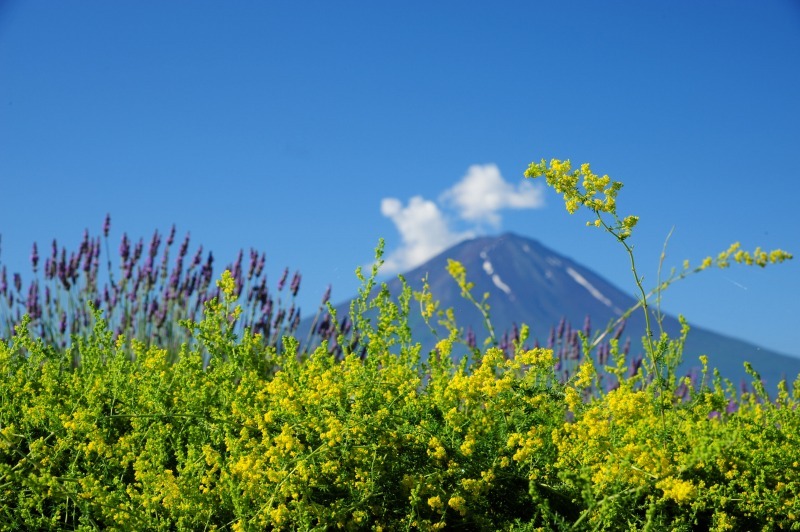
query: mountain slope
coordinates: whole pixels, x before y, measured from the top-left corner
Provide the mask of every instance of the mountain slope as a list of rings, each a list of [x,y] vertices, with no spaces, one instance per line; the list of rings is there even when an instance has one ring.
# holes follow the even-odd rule
[[[508,233],[497,237],[482,237],[460,243],[403,275],[414,290],[421,290],[423,277],[427,275],[432,294],[441,304],[441,308],[453,307],[459,326],[476,332],[479,346],[486,335],[481,314],[468,302],[461,297],[458,286],[445,270],[447,259],[457,260],[466,267],[468,281],[474,282],[473,294],[479,299],[485,293],[489,293],[490,314],[498,337],[515,325],[527,324],[531,330],[531,337],[546,345],[552,328],[564,318],[575,328],[583,328],[586,316],[590,316],[593,329],[604,328],[638,301],[586,267],[544,246],[535,240]],[[715,367],[735,384],[752,379],[744,371],[744,361],[750,361],[771,390],[783,376],[791,382],[800,372],[800,359],[768,350],[747,342],[716,333],[690,323],[691,328],[684,352],[684,361],[680,369],[682,373],[699,366],[698,355],[707,354],[710,367]],[[644,313],[638,308],[627,320],[622,340],[629,336],[632,344],[631,355],[642,354],[641,340],[645,330]],[[416,308],[412,308],[411,324],[415,340],[422,342],[424,352],[428,352],[436,341],[422,321]],[[673,338],[678,336],[681,327],[675,316],[664,315],[663,328]],[[402,285],[397,278],[386,283],[393,294],[399,294]],[[339,305],[339,316],[348,310],[350,302]],[[653,326],[658,334],[656,320],[651,320]]]

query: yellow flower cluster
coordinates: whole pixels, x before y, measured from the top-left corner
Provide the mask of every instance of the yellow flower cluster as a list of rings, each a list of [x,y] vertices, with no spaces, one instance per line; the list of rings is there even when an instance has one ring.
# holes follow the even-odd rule
[[[741,243],[735,242],[726,250],[719,253],[715,259],[710,256],[706,257],[702,262],[694,271],[702,271],[714,265],[722,269],[729,267],[731,263],[731,259],[738,264],[744,264],[749,266],[756,265],[763,268],[768,264],[777,264],[793,258],[792,254],[780,249],[777,249],[767,252],[758,247],[751,253],[741,249]],[[684,261],[684,270],[689,270],[689,261]]]
[[[544,176],[548,185],[552,187],[559,193],[563,195],[567,209],[572,214],[582,205],[596,212],[616,213],[616,197],[618,192],[623,186],[621,182],[611,181],[608,175],[599,176],[593,173],[588,163],[582,164],[578,170],[573,171],[569,160],[562,161],[557,159],[551,159],[549,166],[543,158],[539,163],[531,163],[524,174],[526,178],[535,178]],[[582,193],[578,187],[579,181],[584,189]],[[602,194],[603,198],[596,198],[597,194]]]

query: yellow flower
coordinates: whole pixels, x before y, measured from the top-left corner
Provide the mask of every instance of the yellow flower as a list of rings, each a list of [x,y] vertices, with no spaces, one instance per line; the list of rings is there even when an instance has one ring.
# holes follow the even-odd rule
[[[689,502],[694,497],[696,491],[694,485],[690,482],[672,477],[668,477],[656,483],[656,487],[663,490],[665,497],[679,503]]]
[[[434,496],[429,498],[427,502],[430,507],[435,510],[436,510],[443,507],[443,503],[440,497],[438,496]]]
[[[460,496],[454,496],[449,499],[448,504],[451,508],[459,512],[462,516],[466,514],[466,508],[465,504],[466,502],[464,498]]]

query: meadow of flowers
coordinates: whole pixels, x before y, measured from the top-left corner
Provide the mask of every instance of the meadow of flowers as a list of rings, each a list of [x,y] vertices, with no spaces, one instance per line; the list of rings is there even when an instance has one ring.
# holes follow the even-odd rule
[[[25,293],[20,275],[0,276],[0,530],[436,530],[800,530],[800,378],[770,398],[752,367],[752,390],[739,393],[701,358],[703,373],[692,378],[675,374],[689,326],[675,339],[659,333],[651,296],[687,275],[736,263],[763,266],[792,258],[783,250],[746,252],[737,245],[693,267],[687,263],[649,293],[643,287],[628,243],[638,218],[617,216],[615,197],[623,185],[593,174],[588,164],[573,171],[568,160],[532,163],[525,176],[542,177],[563,196],[569,211],[588,210],[596,217],[591,223],[612,235],[629,253],[641,302],[634,310],[649,316],[639,358],[619,344],[619,327],[594,332],[559,324],[544,348],[529,340],[527,326],[520,327],[507,350],[496,344],[486,301],[474,298],[465,268],[453,261],[447,269],[466,297],[484,313],[490,336],[487,346],[474,346],[450,309],[441,309],[427,287],[415,295],[407,285],[397,298],[376,281],[383,246],[369,275],[356,270],[363,284],[347,316],[338,317],[324,294],[309,334],[297,335],[301,312],[294,306],[301,275],[284,275],[273,290],[267,287],[262,253],[241,254],[214,282],[211,254],[188,254],[188,236],[173,254],[174,230],[160,249],[162,235],[155,234],[148,249],[123,237],[116,271],[108,251],[108,219],[101,238],[85,237],[78,252],[69,254],[55,244],[43,263],[35,246],[31,259],[35,276]],[[410,313],[419,312],[441,339],[430,353],[422,353],[409,328]],[[470,356],[454,358],[458,346],[466,346]]]

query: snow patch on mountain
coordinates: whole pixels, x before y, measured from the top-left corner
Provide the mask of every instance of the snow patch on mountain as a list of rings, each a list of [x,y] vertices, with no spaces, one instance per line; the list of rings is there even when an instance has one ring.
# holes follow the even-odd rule
[[[613,303],[607,298],[581,275],[569,266],[565,269],[569,275],[579,284],[585,288],[593,297],[609,307],[613,307]]]
[[[487,255],[485,251],[480,253],[480,257],[484,259],[482,266],[486,274],[490,276],[494,285],[508,295],[511,296],[512,292],[509,286],[504,283],[498,274],[494,273],[493,267],[490,261],[488,260]]]

